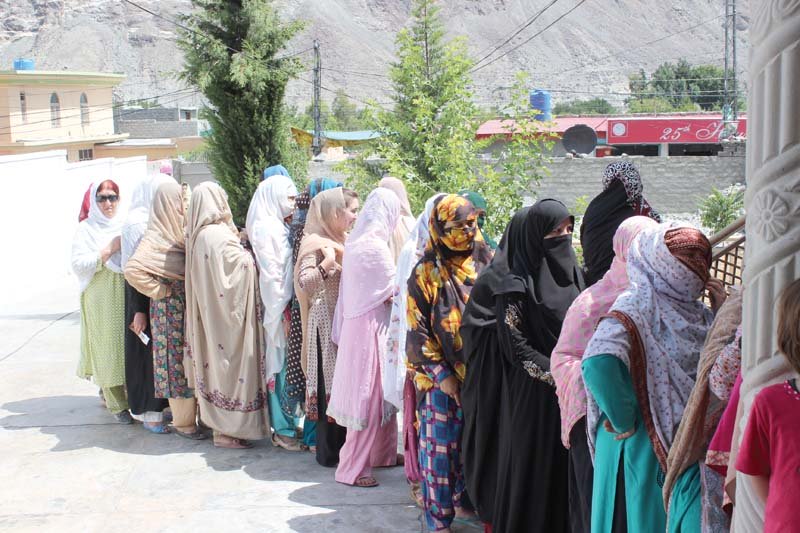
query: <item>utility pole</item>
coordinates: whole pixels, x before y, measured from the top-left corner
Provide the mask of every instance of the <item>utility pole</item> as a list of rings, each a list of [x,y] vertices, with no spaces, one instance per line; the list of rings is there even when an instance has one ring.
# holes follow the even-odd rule
[[[736,135],[738,118],[738,85],[737,45],[736,41],[737,29],[737,11],[736,0],[724,0],[725,8],[725,16],[724,31],[725,35],[724,72],[724,82],[723,119],[725,125],[720,136],[723,139]]]
[[[734,122],[738,120],[738,106],[737,67],[737,46],[736,42],[737,38],[737,11],[736,0],[731,0],[732,6],[732,14],[731,28],[732,40],[732,82],[733,90],[732,117]]]
[[[312,143],[312,151],[314,156],[320,155],[322,149],[321,113],[320,109],[321,103],[321,58],[319,41],[315,39],[313,43],[314,57],[313,84],[313,109],[314,133]]]

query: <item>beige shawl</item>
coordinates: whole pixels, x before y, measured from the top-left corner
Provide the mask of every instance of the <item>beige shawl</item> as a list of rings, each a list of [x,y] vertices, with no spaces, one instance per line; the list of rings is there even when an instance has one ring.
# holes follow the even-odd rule
[[[413,215],[405,186],[401,180],[393,177],[385,177],[379,182],[379,186],[390,190],[395,193],[400,200],[401,207],[400,216],[394,230],[389,244],[393,259],[396,263],[404,245],[416,223],[416,219]]]
[[[303,371],[307,372],[308,342],[307,322],[310,307],[309,296],[301,288],[299,282],[299,267],[303,258],[309,254],[314,254],[326,247],[330,247],[334,249],[340,264],[343,251],[347,228],[341,215],[346,207],[346,201],[341,187],[321,191],[313,198],[309,207],[303,236],[295,264],[294,275],[294,289],[300,308],[303,337],[301,353],[301,364]]]
[[[707,449],[725,407],[723,403],[714,396],[709,387],[709,374],[722,350],[736,331],[742,319],[742,290],[732,290],[731,294],[719,310],[706,338],[700,357],[695,385],[689,397],[683,416],[667,458],[667,471],[663,488],[663,498],[668,507],[672,490],[677,479],[693,464],[703,460],[706,455]]]
[[[172,181],[162,184],[156,191],[146,231],[136,251],[128,261],[125,267],[125,278],[136,290],[152,299],[160,299],[165,297],[168,291],[168,286],[162,283],[160,279],[181,280],[185,278],[184,188],[176,182]]]
[[[241,246],[225,193],[216,183],[205,182],[199,185],[193,193],[187,216],[186,267],[186,338],[193,367],[187,374],[198,399],[202,421],[215,430],[229,436],[246,439],[259,439],[268,436],[270,426],[267,411],[267,385],[264,374],[264,336],[257,309],[259,304],[258,272],[252,255]]]

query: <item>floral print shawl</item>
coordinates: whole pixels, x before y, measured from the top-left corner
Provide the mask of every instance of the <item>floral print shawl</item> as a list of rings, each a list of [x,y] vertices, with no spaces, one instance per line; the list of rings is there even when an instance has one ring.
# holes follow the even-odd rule
[[[406,350],[409,364],[419,370],[415,380],[418,389],[423,391],[432,389],[434,379],[438,382],[453,374],[463,382],[465,368],[462,352],[462,340],[459,332],[463,310],[468,300],[470,292],[480,271],[490,262],[492,254],[477,226],[478,211],[466,198],[455,195],[446,195],[435,202],[429,225],[430,236],[424,253],[408,280],[407,318],[408,330]],[[466,228],[445,229],[446,222],[465,220],[472,223]]]

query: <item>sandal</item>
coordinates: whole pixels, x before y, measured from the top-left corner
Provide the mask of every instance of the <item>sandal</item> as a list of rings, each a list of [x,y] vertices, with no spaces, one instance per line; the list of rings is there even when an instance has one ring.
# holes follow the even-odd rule
[[[375,478],[370,476],[362,476],[357,479],[352,485],[356,487],[366,488],[377,487],[379,484]]]
[[[276,433],[273,433],[271,440],[273,447],[280,447],[288,451],[295,452],[303,451],[303,445],[295,439],[289,437],[285,437]]]
[[[170,432],[167,426],[161,423],[156,423],[152,426],[150,422],[146,422],[142,424],[144,428],[152,433],[157,434],[169,434]]]
[[[254,447],[253,443],[243,439],[227,437],[226,438],[230,440],[224,441],[217,441],[216,437],[213,442],[214,446],[219,448],[234,449],[249,449]]]
[[[205,433],[201,432],[199,428],[192,432],[186,432],[179,430],[175,425],[170,426],[171,431],[184,438],[192,440],[204,440],[208,438],[208,437]]]

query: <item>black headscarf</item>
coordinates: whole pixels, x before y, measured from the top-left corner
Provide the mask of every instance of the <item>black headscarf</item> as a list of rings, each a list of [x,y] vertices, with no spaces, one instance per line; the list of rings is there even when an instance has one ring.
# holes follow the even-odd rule
[[[494,323],[494,302],[497,295],[516,292],[527,294],[529,300],[539,312],[535,313],[539,317],[527,316],[528,320],[533,320],[547,327],[549,340],[545,344],[555,343],[562,322],[568,308],[583,286],[583,280],[571,244],[571,235],[548,239],[544,237],[570,215],[563,203],[553,199],[544,199],[531,206],[517,211],[508,226],[492,261],[480,276],[469,305],[473,310],[464,316],[463,327],[484,327]],[[539,349],[551,351],[542,345]]]
[[[580,236],[586,270],[586,285],[590,286],[597,282],[609,270],[614,257],[613,246],[613,237],[620,224],[627,218],[638,215],[649,217],[660,223],[661,217],[652,208],[643,196],[643,187],[640,174],[633,164],[627,161],[619,161],[606,166],[603,179],[604,191],[591,201],[584,215]]]

